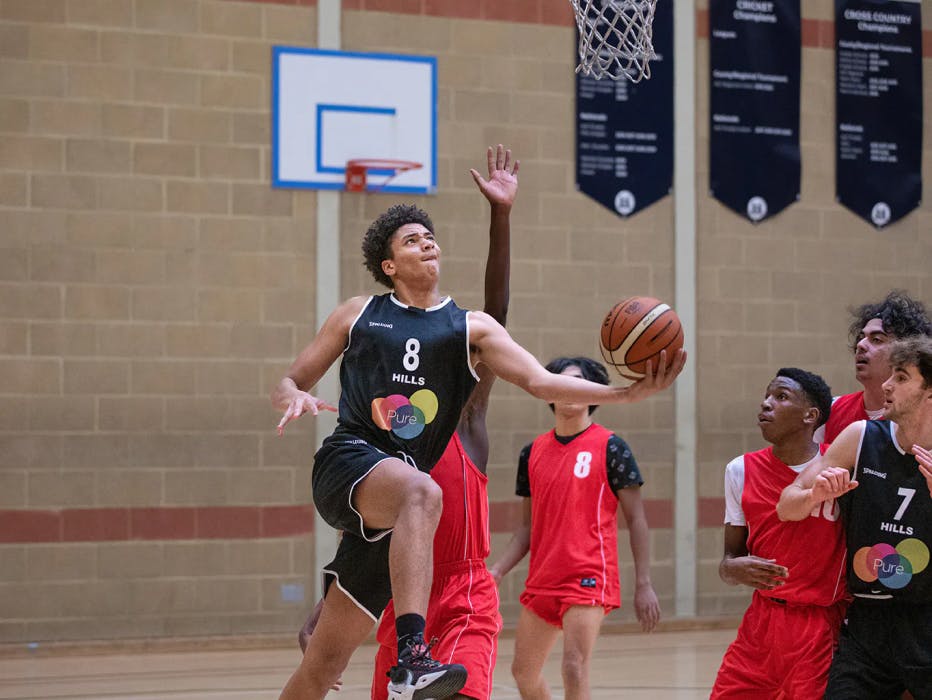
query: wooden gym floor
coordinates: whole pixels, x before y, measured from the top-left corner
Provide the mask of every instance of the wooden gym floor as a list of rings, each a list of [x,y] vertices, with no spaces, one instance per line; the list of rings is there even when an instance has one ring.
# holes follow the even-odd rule
[[[159,645],[129,652],[114,647],[103,653],[83,654],[79,648],[60,653],[41,649],[31,654],[20,651],[0,657],[0,699],[89,700],[277,700],[281,688],[298,663],[298,647],[215,649],[158,650]],[[657,632],[650,634],[604,632],[597,645],[592,670],[593,699],[660,700],[698,700],[708,698],[722,655],[736,633],[733,626],[720,629],[691,629]],[[344,677],[344,690],[328,695],[336,700],[367,700],[374,648],[368,644],[357,651]],[[519,697],[510,673],[514,636],[504,636],[500,642],[500,651],[494,678],[493,700],[513,700]],[[559,641],[544,670],[556,698],[561,698]]]

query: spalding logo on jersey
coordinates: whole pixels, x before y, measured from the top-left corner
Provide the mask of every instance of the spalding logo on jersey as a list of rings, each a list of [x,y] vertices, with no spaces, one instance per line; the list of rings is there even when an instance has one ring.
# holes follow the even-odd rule
[[[389,430],[402,439],[412,439],[420,435],[428,424],[432,422],[437,415],[439,404],[437,397],[431,390],[424,389],[414,392],[409,398],[399,394],[394,394],[387,397],[374,399],[371,405],[371,413],[373,422],[383,430]]]

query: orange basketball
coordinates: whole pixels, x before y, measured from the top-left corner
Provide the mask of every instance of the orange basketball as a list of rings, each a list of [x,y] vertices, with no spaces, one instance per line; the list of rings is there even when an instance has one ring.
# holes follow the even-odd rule
[[[680,320],[675,312],[669,305],[651,297],[635,296],[619,302],[608,312],[601,327],[600,348],[606,363],[611,364],[625,378],[636,380],[645,377],[646,362],[650,360],[656,372],[661,351],[666,350],[667,367],[673,362],[677,350],[683,346],[684,336]]]

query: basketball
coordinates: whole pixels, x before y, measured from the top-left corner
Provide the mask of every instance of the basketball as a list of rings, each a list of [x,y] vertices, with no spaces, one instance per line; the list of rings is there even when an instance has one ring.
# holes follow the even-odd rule
[[[600,348],[605,362],[613,366],[625,378],[635,380],[645,377],[646,365],[649,360],[656,371],[661,351],[666,350],[666,360],[668,368],[673,361],[677,350],[683,346],[684,336],[681,323],[675,311],[667,304],[653,297],[635,296],[619,302],[606,315],[601,327]]]

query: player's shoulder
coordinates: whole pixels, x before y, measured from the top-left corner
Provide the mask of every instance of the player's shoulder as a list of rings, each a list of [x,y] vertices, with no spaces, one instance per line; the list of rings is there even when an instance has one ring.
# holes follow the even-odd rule
[[[852,405],[860,405],[863,401],[863,391],[858,391],[833,397],[832,408],[840,408]]]
[[[725,470],[726,474],[733,474],[735,475],[744,473],[745,465],[745,459],[746,455],[742,454],[735,457],[726,464]]]
[[[501,324],[497,321],[489,314],[480,310],[466,310],[466,313],[470,328],[471,333],[478,331],[484,333],[497,328],[502,328]]]
[[[337,311],[349,314],[357,314],[363,310],[370,301],[377,298],[375,295],[357,295],[349,298],[337,307]]]

